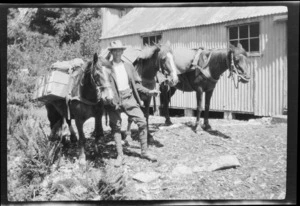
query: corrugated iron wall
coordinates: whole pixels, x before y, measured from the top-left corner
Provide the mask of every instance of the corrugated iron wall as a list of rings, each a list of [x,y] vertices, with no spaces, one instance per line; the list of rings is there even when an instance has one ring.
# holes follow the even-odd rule
[[[231,79],[227,78],[229,74],[229,71],[224,72],[217,85],[212,97],[210,111],[230,111],[240,113],[249,113],[260,116],[269,116],[282,114],[283,108],[287,106],[287,54],[286,21],[280,21],[276,23],[271,15],[255,19],[254,20],[260,22],[260,38],[261,56],[249,56],[249,70],[252,80],[247,84],[239,84],[239,88],[236,89]],[[162,42],[170,41],[173,48],[180,47],[196,48],[201,46],[209,49],[218,48],[227,48],[227,29],[225,24],[215,24],[212,25],[182,29],[175,29],[162,32]],[[196,109],[196,96],[195,92],[183,92],[178,90],[172,98],[170,106],[173,108],[187,108]],[[102,45],[105,49],[113,39],[119,39],[123,42],[128,45],[139,47],[142,45],[142,38],[138,35],[131,35],[122,37],[106,39],[102,40]],[[243,20],[248,23],[250,20]],[[159,105],[159,100],[155,102]],[[202,106],[204,109],[204,100]],[[243,23],[240,19],[239,23]]]
[[[261,32],[261,46],[262,56],[254,59],[255,77],[255,86],[254,107],[255,109],[254,114],[258,115],[267,116],[282,114],[284,107],[287,107],[287,38],[286,34],[287,30],[285,21],[274,21],[274,16],[266,16],[262,22],[260,26]]]

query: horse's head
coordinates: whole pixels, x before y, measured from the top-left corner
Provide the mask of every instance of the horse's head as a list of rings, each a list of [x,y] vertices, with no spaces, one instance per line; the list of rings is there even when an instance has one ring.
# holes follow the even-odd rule
[[[249,69],[247,62],[247,54],[240,43],[238,43],[237,47],[230,45],[230,50],[228,54],[229,55],[230,63],[229,67],[231,74],[233,73],[237,75],[240,82],[244,83],[248,83],[250,79],[249,73],[248,69]]]
[[[167,75],[169,80],[170,85],[173,86],[177,84],[179,80],[178,79],[177,69],[175,63],[173,54],[171,48],[170,42],[169,41],[164,45],[156,45],[157,48],[159,48],[158,57],[158,62],[163,74]]]
[[[148,45],[143,48],[140,54],[135,63],[143,61],[144,67],[148,68],[152,68],[151,73],[149,69],[148,73],[148,76],[155,76],[159,69],[161,69],[163,74],[167,76],[171,85],[176,85],[178,82],[177,69],[175,64],[174,59],[170,45],[169,41],[168,43],[164,45],[160,45],[156,44],[152,46],[148,46]]]
[[[111,66],[110,62],[106,60],[106,59],[102,57],[98,57],[98,53],[94,53],[93,60],[91,64],[91,78],[93,83],[96,88],[97,94],[97,99],[98,101],[102,100],[106,103],[111,102],[114,94],[109,80],[109,73],[107,68]]]

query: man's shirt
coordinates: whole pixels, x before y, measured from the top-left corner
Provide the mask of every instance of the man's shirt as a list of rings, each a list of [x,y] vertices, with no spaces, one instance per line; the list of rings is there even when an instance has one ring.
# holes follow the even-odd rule
[[[116,77],[116,81],[118,86],[118,90],[121,91],[123,91],[130,88],[129,84],[128,75],[127,73],[124,65],[123,62],[117,63],[113,62],[113,71]]]

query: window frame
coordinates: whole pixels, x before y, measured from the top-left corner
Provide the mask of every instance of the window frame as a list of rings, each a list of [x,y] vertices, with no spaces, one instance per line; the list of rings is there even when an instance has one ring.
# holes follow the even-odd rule
[[[145,46],[144,42],[144,38],[145,38],[149,39],[146,41],[150,44],[147,45],[152,45],[150,42],[150,38],[153,37],[155,37],[155,43],[159,43],[157,40],[157,37],[160,36],[160,42],[162,41],[162,33],[153,33],[149,34],[141,35],[142,42],[142,46]]]
[[[237,23],[231,24],[226,26],[227,32],[227,42],[228,46],[230,45],[230,41],[236,41],[240,42],[242,40],[248,40],[249,51],[247,51],[247,54],[250,56],[262,56],[261,49],[261,23],[258,21],[252,21],[250,22]],[[250,37],[250,26],[257,24],[258,26],[258,36],[252,37]],[[250,51],[251,47],[250,40],[252,39],[258,39],[258,51]],[[242,27],[243,26],[247,26],[248,30],[248,33],[247,38],[240,38],[240,27]],[[234,27],[238,29],[237,34],[238,35],[236,39],[230,39],[230,29]]]

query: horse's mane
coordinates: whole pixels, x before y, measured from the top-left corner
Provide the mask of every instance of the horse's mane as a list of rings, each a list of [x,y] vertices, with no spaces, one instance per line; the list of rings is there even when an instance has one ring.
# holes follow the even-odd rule
[[[140,59],[148,59],[152,57],[156,50],[157,51],[159,48],[156,46],[152,46],[146,45],[141,51],[140,55],[139,56]]]
[[[106,59],[100,56],[98,57],[99,59],[97,60],[101,62],[100,64],[105,67],[112,69],[112,64]],[[91,60],[89,61],[88,61],[86,66],[85,67],[84,72],[87,73],[94,72],[92,71],[93,67],[93,61]]]

